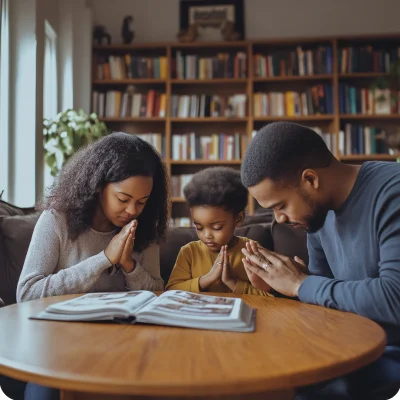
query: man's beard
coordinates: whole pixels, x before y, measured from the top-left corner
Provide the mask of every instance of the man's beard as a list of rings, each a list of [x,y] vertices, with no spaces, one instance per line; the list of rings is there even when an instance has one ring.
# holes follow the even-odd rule
[[[311,209],[311,213],[304,218],[307,225],[306,232],[310,234],[315,233],[321,229],[324,225],[329,210],[323,205],[312,200],[307,194],[300,190],[300,194],[307,203]]]

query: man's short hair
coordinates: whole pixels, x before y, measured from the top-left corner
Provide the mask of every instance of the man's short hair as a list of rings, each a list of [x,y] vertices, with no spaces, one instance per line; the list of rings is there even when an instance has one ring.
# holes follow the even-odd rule
[[[247,187],[251,187],[256,185],[265,179],[268,178],[277,183],[289,184],[297,184],[303,171],[308,168],[324,168],[328,167],[334,157],[327,147],[322,137],[313,130],[307,127],[295,123],[285,122],[276,122],[267,125],[260,129],[250,143],[244,157],[241,169],[241,176],[243,184]]]

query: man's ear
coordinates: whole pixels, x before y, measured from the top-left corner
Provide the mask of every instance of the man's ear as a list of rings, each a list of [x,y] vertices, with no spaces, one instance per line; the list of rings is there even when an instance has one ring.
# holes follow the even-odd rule
[[[307,189],[311,189],[318,190],[320,186],[320,182],[318,174],[312,169],[306,169],[302,172],[302,176],[301,179],[303,187]]]
[[[243,211],[239,213],[236,218],[236,226],[241,226],[244,221],[245,217],[245,211]]]

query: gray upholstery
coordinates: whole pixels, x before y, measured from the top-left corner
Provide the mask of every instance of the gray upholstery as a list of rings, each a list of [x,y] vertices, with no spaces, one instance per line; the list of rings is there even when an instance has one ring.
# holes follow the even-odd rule
[[[26,255],[35,225],[40,215],[34,208],[19,208],[0,200],[0,297],[6,305],[15,303],[16,288],[19,277]],[[247,237],[257,241],[264,247],[292,257],[296,255],[307,261],[306,239],[304,232],[292,228],[288,226],[273,223],[273,215],[269,211],[252,216],[247,216],[242,226],[237,228],[236,235]],[[160,245],[160,258],[161,274],[165,282],[167,282],[181,247],[193,240],[197,240],[197,236],[194,228],[172,228],[168,232],[166,241]]]

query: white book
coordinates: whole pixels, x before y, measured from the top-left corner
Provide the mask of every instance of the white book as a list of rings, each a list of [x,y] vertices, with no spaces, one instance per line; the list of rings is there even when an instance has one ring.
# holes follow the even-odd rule
[[[196,160],[196,136],[194,132],[190,133],[190,160]]]
[[[149,291],[138,291],[95,293],[88,294],[66,301],[50,305],[42,312],[30,318],[37,319],[64,321],[112,321],[120,323],[132,324],[139,323],[225,331],[251,332],[255,331],[255,322],[256,310],[251,308],[241,299],[206,295],[178,290],[165,291],[160,297]]]
[[[182,148],[182,156],[181,160],[188,160],[188,137],[186,134],[181,136]]]
[[[175,161],[177,161],[181,159],[180,154],[180,148],[182,144],[182,139],[181,135],[173,134],[172,137],[172,159]]]
[[[345,148],[345,132],[342,130],[340,130],[339,133],[339,154],[342,155],[346,155]]]

